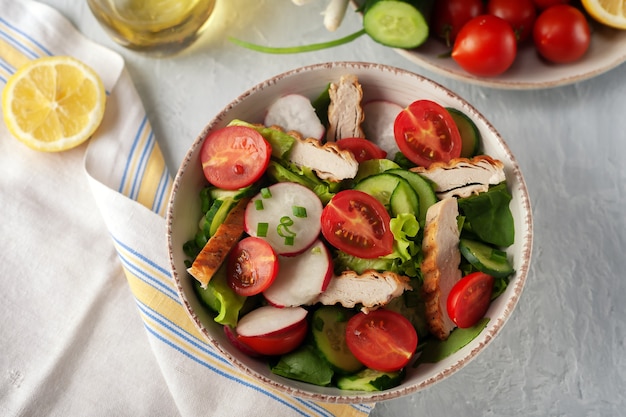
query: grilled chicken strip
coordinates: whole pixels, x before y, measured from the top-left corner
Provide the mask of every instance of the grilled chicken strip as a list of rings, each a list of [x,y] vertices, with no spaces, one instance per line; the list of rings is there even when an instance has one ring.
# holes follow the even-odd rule
[[[430,207],[427,212],[426,217],[422,247],[424,258],[421,268],[424,280],[423,285],[423,290],[425,298],[426,316],[430,332],[440,340],[446,340],[451,332],[456,326],[448,316],[446,304],[450,291],[456,282],[461,279],[462,274],[459,268],[460,261],[459,240],[460,233],[457,224],[458,208],[456,199],[451,197],[440,201]]]
[[[301,139],[297,138],[288,156],[289,160],[299,167],[305,166],[311,168],[317,175],[321,179],[337,182],[346,179],[354,178],[358,172],[359,164],[350,151],[342,150],[334,143],[328,143],[322,144],[315,138]]]
[[[504,166],[502,162],[485,155],[481,155],[470,159],[464,158],[456,158],[447,163],[439,162],[434,163],[427,169],[420,167],[410,169],[431,181],[435,184],[435,191],[439,199],[444,199],[448,197],[465,197],[487,191],[490,185],[495,185],[505,181]]]
[[[210,238],[194,261],[192,265],[188,270],[189,274],[201,283],[202,288],[206,288],[210,280],[225,260],[233,246],[238,242],[244,231],[244,217],[245,209],[249,199],[241,199],[229,212],[224,222],[217,229],[214,235]]]
[[[413,290],[409,283],[409,278],[392,272],[380,272],[373,270],[368,270],[359,275],[353,271],[344,271],[339,275],[333,276],[327,288],[315,301],[327,305],[333,305],[338,303],[347,308],[351,308],[358,304],[362,305],[361,311],[366,313],[371,310],[383,306],[396,297],[397,297],[407,290]]]
[[[364,113],[361,106],[361,102],[363,95],[362,88],[355,75],[350,74],[341,77],[339,83],[331,83],[329,88],[330,102],[328,113],[329,124],[326,139],[328,141],[335,141],[343,138],[354,137],[365,137],[361,124],[364,119]]]

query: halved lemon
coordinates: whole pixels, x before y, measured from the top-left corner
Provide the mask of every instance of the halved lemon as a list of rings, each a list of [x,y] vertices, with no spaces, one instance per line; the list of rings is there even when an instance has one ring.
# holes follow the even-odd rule
[[[11,134],[31,148],[42,151],[54,152],[66,150],[78,146],[89,138],[101,123],[104,114],[106,95],[102,81],[95,71],[79,60],[66,56],[54,56],[33,60],[24,65],[9,78],[2,94],[2,105],[4,120]]]
[[[626,29],[626,0],[582,0],[583,7],[594,19],[601,23],[614,28],[621,29]]]

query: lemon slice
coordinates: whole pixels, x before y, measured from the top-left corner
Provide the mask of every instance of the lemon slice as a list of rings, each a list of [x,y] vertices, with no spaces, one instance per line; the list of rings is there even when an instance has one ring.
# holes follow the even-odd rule
[[[582,0],[582,3],[586,11],[597,21],[608,26],[619,29],[626,29],[626,0]]]
[[[106,94],[102,81],[95,71],[77,59],[66,56],[56,56],[36,59],[27,63],[10,77],[2,93],[2,104],[4,120],[11,134],[31,148],[42,151],[53,152],[66,150],[78,146],[89,138],[101,123],[105,109]]]

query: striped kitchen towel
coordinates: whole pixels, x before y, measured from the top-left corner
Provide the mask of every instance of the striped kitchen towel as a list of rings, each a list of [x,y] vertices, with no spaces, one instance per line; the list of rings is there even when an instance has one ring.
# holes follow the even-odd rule
[[[0,87],[26,61],[43,56],[56,55],[71,55],[88,64],[100,74],[107,90],[107,108],[102,125],[88,144],[66,154],[67,159],[81,157],[92,195],[80,197],[82,201],[94,200],[108,232],[104,237],[119,255],[113,259],[105,257],[89,271],[83,271],[86,276],[104,266],[112,271],[123,271],[145,329],[150,346],[167,387],[164,391],[170,394],[156,398],[141,398],[152,405],[144,410],[176,409],[181,416],[368,416],[373,404],[345,405],[321,403],[293,397],[264,386],[235,368],[204,340],[184,311],[170,275],[166,243],[165,211],[173,182],[138,95],[119,55],[86,39],[57,11],[35,1],[0,0]],[[19,407],[11,405],[10,397],[0,396],[0,413],[21,415],[20,410],[28,409],[28,399],[21,402]],[[83,400],[78,380],[62,396],[77,402]],[[79,415],[70,408],[54,409],[54,402],[46,415]],[[106,407],[107,393],[118,387],[103,386],[98,407]],[[109,415],[137,415],[136,409],[130,407],[126,410],[114,409]],[[88,213],[68,212],[67,224],[78,223],[76,217]],[[35,157],[54,159],[61,165],[62,153]],[[90,251],[91,247],[80,247],[71,255],[78,259],[83,251]],[[125,370],[112,367],[102,372],[121,373]],[[58,181],[80,181],[66,175]],[[118,262],[122,268],[110,267],[111,262]],[[79,368],[82,362],[77,360],[73,366]],[[124,322],[109,325],[124,327]],[[35,402],[36,390],[30,399]],[[164,384],[159,379],[153,384]]]

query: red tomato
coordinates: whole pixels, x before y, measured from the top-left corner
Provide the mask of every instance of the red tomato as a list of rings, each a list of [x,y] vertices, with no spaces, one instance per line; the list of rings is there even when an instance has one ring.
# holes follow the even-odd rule
[[[455,284],[451,290],[447,300],[447,311],[450,318],[459,328],[467,328],[472,326],[478,322],[485,314],[489,306],[495,278],[482,272],[475,272],[465,276]]]
[[[235,293],[242,296],[252,296],[260,293],[270,286],[274,280],[278,272],[279,264],[277,256],[271,245],[261,238],[249,236],[239,241],[231,251],[229,255],[227,266],[227,273],[228,283]]]
[[[474,75],[491,77],[496,76],[506,71],[513,63],[517,53],[517,41],[511,25],[503,19],[492,15],[483,15],[470,20],[461,30],[458,35],[451,54],[452,58],[466,71]]]
[[[393,235],[389,227],[390,217],[385,208],[376,198],[364,192],[355,190],[346,190],[338,192],[323,209],[321,217],[321,228],[323,236],[333,246],[353,256],[364,258],[375,258],[390,254],[393,250]]]
[[[570,0],[533,0],[533,2],[538,9],[543,10],[551,6],[559,4],[565,4],[570,3]]]
[[[393,372],[402,369],[412,358],[417,346],[418,338],[415,328],[403,315],[389,310],[377,309],[366,314],[361,312],[350,318],[346,327],[346,342],[349,349],[357,359],[369,368],[385,372]]]
[[[497,16],[508,22],[513,28],[519,43],[523,42],[531,36],[534,23],[537,17],[535,5],[532,0],[490,0],[487,4],[487,10],[488,14]]]
[[[200,152],[200,157],[205,177],[213,185],[219,188],[232,190],[247,186],[258,180],[263,174],[269,163],[272,149],[268,142],[254,129],[242,126],[229,126],[210,133],[205,139]]]
[[[293,326],[270,334],[255,336],[245,336],[237,335],[237,340],[259,354],[271,356],[276,355],[281,355],[289,352],[300,346],[306,336],[308,329],[308,324],[306,320],[302,320]]]
[[[569,63],[579,60],[585,53],[588,49],[591,41],[591,33],[589,25],[583,13],[574,7],[569,5],[557,5],[544,10],[538,17],[534,26],[533,35],[535,46],[542,57],[549,61],[556,63]]]
[[[484,9],[483,0],[438,0],[434,2],[431,20],[431,29],[434,34],[445,41],[449,47],[453,44],[459,32],[463,25],[473,18],[482,14]]]
[[[343,138],[335,142],[340,149],[351,151],[355,157],[356,161],[360,163],[367,160],[374,159],[381,159],[386,157],[387,153],[375,144],[367,139],[355,137],[353,138]]]
[[[394,125],[394,134],[397,145],[406,158],[418,165],[428,167],[431,163],[439,161],[447,162],[451,159],[461,156],[462,140],[458,128],[447,110],[438,104],[429,100],[417,100],[401,111],[396,118]]]

